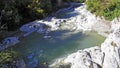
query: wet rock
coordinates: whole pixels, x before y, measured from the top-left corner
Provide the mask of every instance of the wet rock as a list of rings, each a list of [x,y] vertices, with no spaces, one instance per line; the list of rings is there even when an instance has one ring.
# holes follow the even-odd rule
[[[4,41],[3,39],[0,45],[0,51],[5,49],[16,44],[20,42],[18,39],[20,38],[17,37],[7,37],[9,38],[5,38]]]
[[[71,68],[71,64],[62,64],[64,65],[59,65],[59,67],[57,68]]]
[[[38,67],[37,65],[37,68],[51,68],[47,65],[50,65],[46,62],[41,63]]]
[[[35,21],[24,25],[20,28],[21,31],[26,32],[24,35],[25,36],[27,36],[32,33],[36,31],[36,32],[41,33],[46,33],[46,31],[49,27],[46,25],[42,23],[37,23],[39,22]]]
[[[52,37],[50,36],[44,36],[43,38],[47,39]]]
[[[31,59],[34,57],[34,53],[32,53],[26,58]]]
[[[16,64],[16,68],[26,68],[26,64],[25,64],[24,60],[21,59],[17,61]]]

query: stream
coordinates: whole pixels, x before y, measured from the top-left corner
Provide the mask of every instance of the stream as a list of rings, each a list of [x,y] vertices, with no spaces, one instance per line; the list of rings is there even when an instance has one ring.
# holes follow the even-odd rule
[[[79,33],[75,33],[67,30],[62,31],[60,30],[52,32],[51,32],[48,34],[52,37],[46,39],[45,37],[44,39],[44,34],[35,33],[35,32],[26,37],[20,40],[22,41],[14,47],[14,51],[15,49],[23,58],[27,64],[28,68],[33,68],[42,63],[47,62],[49,64],[50,64],[56,59],[61,57],[66,56],[72,53],[77,51],[78,50],[94,46],[98,46],[99,45],[103,42],[105,38],[101,36],[96,33],[92,32],[89,32],[84,34],[80,32]]]
[[[25,37],[20,40],[20,43],[16,44],[17,45],[13,47],[14,50],[18,52],[20,56],[24,59],[27,65],[27,68],[34,68],[38,66],[38,67],[39,68],[41,64],[45,63],[50,64],[55,60],[61,57],[67,56],[72,53],[78,51],[78,50],[87,48],[100,45],[105,39],[105,38],[98,34],[94,32],[85,32],[87,33],[77,32],[77,33],[73,31],[68,30],[58,29],[58,30],[50,32],[48,35],[49,35],[49,38],[45,38],[45,35],[44,34],[40,34],[36,32],[34,32],[31,34]],[[78,14],[74,12],[73,13],[74,9],[70,9],[70,11],[63,12],[63,11],[59,13],[58,13],[57,17],[60,18],[68,18],[72,16],[76,16]],[[63,14],[60,14],[61,13]]]

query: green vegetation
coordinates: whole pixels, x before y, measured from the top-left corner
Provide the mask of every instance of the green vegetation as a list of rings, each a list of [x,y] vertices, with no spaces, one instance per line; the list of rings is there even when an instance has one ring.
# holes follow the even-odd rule
[[[87,0],[79,0],[77,1],[82,3],[86,1]]]
[[[6,50],[1,52],[0,53],[0,68],[5,68],[10,67],[15,65],[12,63],[18,59],[17,53],[14,51]]]
[[[120,0],[89,0],[85,3],[87,4],[87,9],[91,11],[91,12],[96,14],[97,16],[101,16],[105,17],[106,20],[112,20],[116,17],[119,17],[120,15]]]
[[[7,30],[9,31],[14,30],[20,26],[21,25],[30,21],[43,18],[44,17],[49,14],[52,10],[52,8],[50,0],[0,0],[0,30]]]

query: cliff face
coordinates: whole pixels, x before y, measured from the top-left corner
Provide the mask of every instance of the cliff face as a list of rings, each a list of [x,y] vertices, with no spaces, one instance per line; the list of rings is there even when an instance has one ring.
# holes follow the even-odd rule
[[[67,22],[71,21],[69,22],[73,21],[72,20],[78,24],[80,25],[77,25],[79,29],[77,30],[89,31],[87,30],[91,31],[94,30],[103,35],[106,36],[106,40],[101,44],[101,46],[92,47],[87,49],[77,51],[76,53],[71,54],[66,57],[64,57],[55,61],[56,62],[49,66],[53,67],[57,67],[56,68],[62,65],[65,66],[63,65],[68,65],[68,63],[71,67],[72,68],[120,68],[120,18],[118,19],[114,19],[114,20],[110,22],[106,21],[105,20],[95,16],[85,9],[86,8],[80,9],[81,8],[86,6],[84,5],[82,6],[77,8],[76,10],[79,10],[80,14],[78,17],[77,15],[75,21],[74,18],[73,18]]]

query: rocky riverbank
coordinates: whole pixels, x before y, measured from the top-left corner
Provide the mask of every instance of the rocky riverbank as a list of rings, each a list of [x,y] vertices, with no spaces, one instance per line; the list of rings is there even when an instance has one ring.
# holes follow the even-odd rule
[[[82,50],[77,51],[77,52],[70,55],[61,59],[59,59],[52,65],[53,67],[56,66],[56,68],[59,67],[59,63],[60,65],[69,64],[71,65],[71,68],[119,68],[120,66],[120,55],[119,57],[120,53],[120,29],[115,30],[117,31],[113,31],[113,33],[109,34],[109,35],[106,39],[101,45],[102,46],[98,46],[89,48]]]
[[[82,29],[83,31],[94,30],[101,34],[101,35],[106,36],[106,40],[100,45],[102,46],[98,46],[89,48],[82,50],[80,50],[74,53],[69,55],[66,57],[61,58],[56,60],[53,64],[49,65],[52,67],[50,68],[59,68],[61,66],[69,66],[71,68],[119,68],[120,66],[120,17],[119,19],[117,18],[110,22],[95,16],[85,9],[85,5],[82,6],[75,9],[79,9],[79,12],[81,12],[81,15],[77,17],[76,17],[78,20],[79,28],[78,30]],[[82,8],[83,6],[84,8],[80,10],[79,8]],[[84,16],[82,19],[79,17]],[[74,18],[72,19],[73,21],[74,19]],[[81,25],[82,27],[79,26]]]

